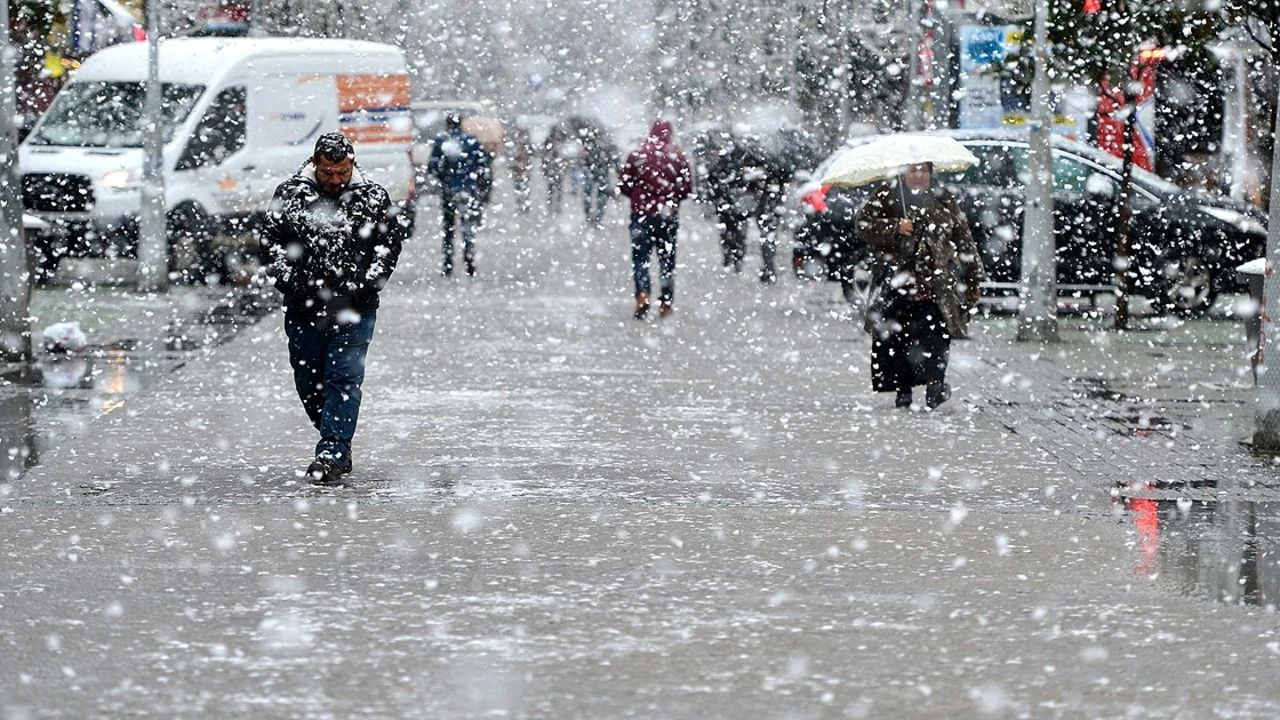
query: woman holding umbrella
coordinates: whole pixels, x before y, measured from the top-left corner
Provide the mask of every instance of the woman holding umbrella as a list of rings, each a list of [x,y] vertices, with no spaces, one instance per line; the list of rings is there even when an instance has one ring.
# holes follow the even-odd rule
[[[878,274],[880,299],[868,324],[872,334],[872,381],[875,392],[896,392],[895,407],[908,408],[913,404],[913,386],[926,385],[926,405],[931,411],[951,397],[946,377],[951,337],[964,337],[970,310],[976,305],[983,273],[980,258],[965,217],[950,192],[934,184],[932,163],[922,162],[906,165],[905,173],[876,189],[856,217],[858,238],[878,251],[886,266]]]

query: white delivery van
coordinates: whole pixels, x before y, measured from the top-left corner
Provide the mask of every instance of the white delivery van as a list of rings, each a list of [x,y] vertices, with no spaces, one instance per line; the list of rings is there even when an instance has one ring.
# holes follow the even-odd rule
[[[162,86],[163,172],[169,233],[171,278],[226,277],[228,260],[254,253],[252,230],[265,211],[275,188],[310,156],[317,136],[338,129],[354,142],[357,162],[366,175],[383,185],[411,220],[413,199],[411,150],[413,137],[409,79],[402,50],[385,44],[333,39],[263,38],[177,38],[160,42],[159,71]],[[73,255],[131,256],[136,252],[142,181],[148,44],[132,43],[104,49],[85,61],[18,149],[24,209],[49,225],[30,239],[37,278],[52,271],[62,257]]]

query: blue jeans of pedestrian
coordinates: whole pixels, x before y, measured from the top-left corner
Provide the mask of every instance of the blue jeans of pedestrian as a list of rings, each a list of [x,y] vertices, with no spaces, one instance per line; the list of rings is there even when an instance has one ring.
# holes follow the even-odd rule
[[[351,464],[351,444],[357,424],[362,396],[361,385],[364,379],[366,355],[373,335],[376,321],[376,310],[363,314],[357,322],[344,323],[336,322],[314,324],[305,318],[295,318],[286,313],[285,326],[296,391],[312,424],[319,430],[321,438],[315,449],[317,457],[326,456],[348,470]]]
[[[652,255],[656,252],[659,266],[660,303],[670,305],[674,300],[674,279],[676,263],[676,242],[678,231],[678,217],[632,214],[630,218],[630,234],[635,291],[637,298],[641,293],[651,294],[650,264]]]

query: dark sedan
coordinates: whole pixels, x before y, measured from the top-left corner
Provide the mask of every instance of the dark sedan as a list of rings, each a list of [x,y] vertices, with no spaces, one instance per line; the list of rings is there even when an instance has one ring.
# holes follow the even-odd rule
[[[1240,291],[1233,267],[1262,254],[1266,240],[1266,217],[1256,208],[1224,197],[1183,189],[1141,169],[1135,169],[1131,227],[1133,291],[1149,298],[1157,311],[1190,316],[1207,311],[1220,291]],[[1059,294],[1082,296],[1113,291],[1116,271],[1117,201],[1121,185],[1121,160],[1090,146],[1055,136],[1052,141],[1057,273]],[[981,163],[960,174],[940,174],[938,180],[955,193],[968,218],[989,278],[984,287],[984,295],[1016,294],[1019,282],[1023,211],[1029,149],[1025,133],[994,131],[947,131],[977,156]],[[810,184],[800,193],[806,215],[796,230],[795,260],[798,272],[820,267],[829,277],[850,282],[870,253],[854,240],[854,217],[868,189],[835,189]],[[826,162],[812,176],[821,177]]]

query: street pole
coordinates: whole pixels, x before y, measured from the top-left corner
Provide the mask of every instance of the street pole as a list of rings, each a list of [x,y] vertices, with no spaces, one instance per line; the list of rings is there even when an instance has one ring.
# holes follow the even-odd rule
[[[1134,153],[1134,132],[1136,128],[1137,108],[1137,94],[1132,92],[1130,81],[1125,80],[1123,86],[1124,106],[1128,113],[1124,124],[1123,155],[1120,192],[1118,198],[1118,209],[1116,214],[1117,234],[1115,263],[1116,281],[1116,310],[1114,326],[1118,331],[1128,329],[1130,318],[1130,299],[1132,291],[1132,244],[1130,226],[1132,222],[1132,184]]]
[[[159,77],[159,0],[147,0],[146,6],[148,35],[148,75],[145,99],[145,116],[149,122],[144,140],[145,157],[142,177],[138,248],[138,290],[145,292],[158,292],[166,289],[168,277],[168,247],[165,217],[164,180],[162,169],[163,153],[162,95]]]
[[[1021,267],[1018,340],[1047,342],[1059,340],[1056,313],[1056,263],[1053,227],[1052,160],[1050,137],[1052,121],[1048,75],[1047,0],[1038,0],[1036,4],[1033,57],[1034,67],[1028,161],[1030,178],[1027,188],[1024,214],[1022,263]]]
[[[1269,219],[1264,282],[1263,302],[1259,311],[1261,315],[1260,362],[1257,368],[1257,379],[1259,390],[1253,445],[1254,453],[1280,454],[1280,373],[1269,372],[1269,359],[1280,358],[1280,337],[1273,314],[1280,305],[1280,282],[1274,270],[1280,266],[1280,180],[1280,147],[1273,149],[1269,203]],[[1275,126],[1276,137],[1280,137],[1280,112],[1276,112]]]
[[[923,129],[924,123],[921,92],[919,87],[922,83],[921,72],[920,52],[923,41],[923,9],[925,0],[910,0],[911,16],[911,41],[909,45],[909,66],[907,82],[905,129],[909,131],[918,131]]]
[[[31,357],[31,339],[29,315],[30,278],[22,219],[23,212],[16,156],[17,143],[15,50],[10,44],[8,1],[0,12],[0,355],[5,362],[25,362]]]

